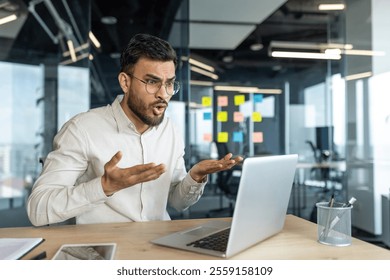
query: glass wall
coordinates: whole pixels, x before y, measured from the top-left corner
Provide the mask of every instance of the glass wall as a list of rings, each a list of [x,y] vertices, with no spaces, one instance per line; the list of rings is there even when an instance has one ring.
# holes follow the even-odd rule
[[[41,170],[39,159],[43,159],[52,148],[53,137],[65,121],[78,113],[90,108],[89,58],[84,54],[89,53],[88,34],[90,23],[90,1],[71,1],[32,1],[24,6],[22,1],[16,3],[8,2],[19,10],[19,16],[17,20],[8,24],[0,24],[0,36],[1,42],[0,55],[1,59],[0,64],[1,81],[0,88],[1,95],[0,112],[0,128],[2,132],[0,138],[0,226],[18,226],[29,225],[24,207],[28,195],[34,182]],[[75,57],[70,54],[67,41],[73,41]],[[63,20],[63,26],[59,23]],[[41,44],[36,40],[41,40]]]

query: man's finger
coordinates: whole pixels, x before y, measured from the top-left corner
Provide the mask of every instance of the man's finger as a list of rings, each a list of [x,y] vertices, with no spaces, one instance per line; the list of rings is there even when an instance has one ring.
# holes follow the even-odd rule
[[[117,165],[121,159],[122,157],[122,153],[123,152],[119,151],[110,159],[111,160],[107,162],[106,165],[107,168],[111,168]]]
[[[162,164],[158,165],[157,165],[154,163],[148,163],[146,164],[142,164],[131,167],[132,172],[136,173],[136,174],[145,172],[155,168],[160,169]]]
[[[141,182],[145,182],[159,178],[165,171],[165,165],[162,164],[155,166],[155,164],[147,164],[143,165],[135,166],[131,173],[137,178],[137,181]]]

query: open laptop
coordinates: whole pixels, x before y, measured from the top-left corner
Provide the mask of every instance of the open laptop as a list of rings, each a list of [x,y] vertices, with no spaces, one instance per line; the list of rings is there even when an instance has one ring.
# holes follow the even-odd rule
[[[284,155],[248,158],[243,161],[242,172],[233,215],[231,222],[216,220],[212,220],[202,225],[164,236],[151,241],[155,244],[221,257],[228,258],[244,250],[257,243],[274,235],[282,230],[284,223],[294,178],[298,156],[294,155]],[[225,241],[208,241],[210,236],[225,235]],[[204,238],[207,240],[197,241]],[[219,248],[214,248],[217,244]]]

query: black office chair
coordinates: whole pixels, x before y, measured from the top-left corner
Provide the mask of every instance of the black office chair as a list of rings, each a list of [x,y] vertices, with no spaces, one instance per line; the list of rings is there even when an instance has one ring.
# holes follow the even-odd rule
[[[233,166],[233,168],[216,173],[216,181],[217,187],[220,192],[220,208],[209,211],[207,215],[209,218],[216,217],[229,217],[233,216],[234,206],[238,190],[242,167],[239,165]],[[217,148],[219,158],[223,157],[230,152],[229,151],[226,143],[220,143],[214,142]],[[228,207],[222,207],[224,199],[228,199]]]

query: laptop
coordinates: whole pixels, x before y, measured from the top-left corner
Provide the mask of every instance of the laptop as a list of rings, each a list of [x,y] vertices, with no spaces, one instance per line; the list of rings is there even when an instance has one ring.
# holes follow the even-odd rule
[[[152,243],[164,246],[225,258],[229,258],[238,253],[280,232],[283,228],[288,206],[295,173],[298,156],[294,154],[292,155],[283,155],[259,157],[253,157],[245,159],[242,166],[242,171],[240,182],[233,214],[231,221],[211,220],[201,225],[152,240]],[[218,237],[223,239],[216,241],[213,239]]]

